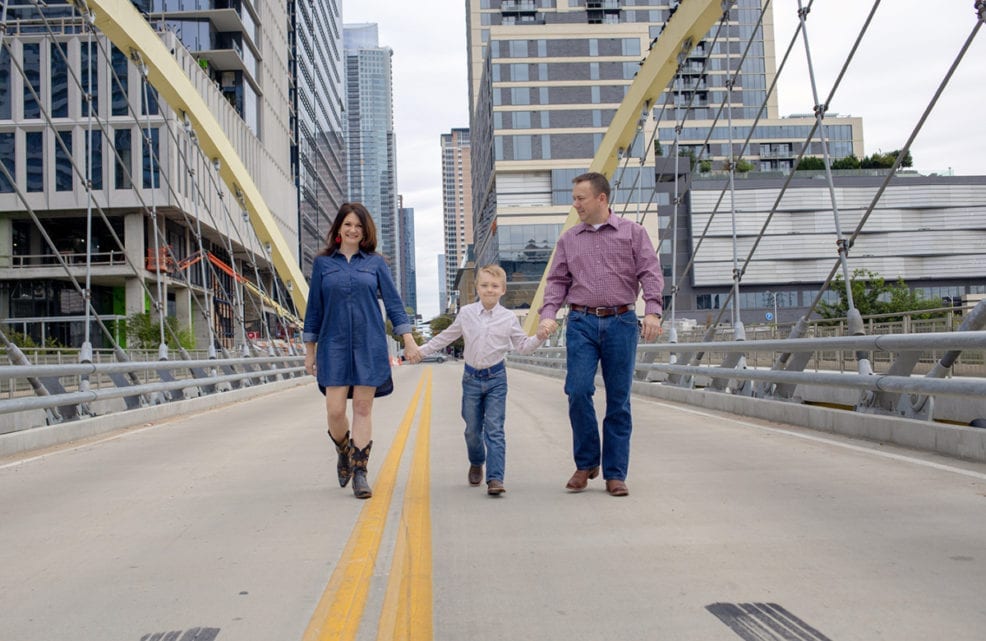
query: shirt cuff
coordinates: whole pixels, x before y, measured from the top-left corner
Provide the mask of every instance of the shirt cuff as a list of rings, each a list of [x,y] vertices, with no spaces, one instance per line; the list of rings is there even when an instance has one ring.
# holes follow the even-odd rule
[[[662,317],[663,309],[661,304],[656,302],[647,302],[645,306],[645,314],[655,314]]]
[[[411,324],[402,324],[394,328],[394,333],[397,337],[401,337],[405,334],[411,333]]]
[[[541,308],[539,315],[540,320],[550,319],[554,321],[558,311],[558,306],[550,306],[546,305]]]
[[[318,334],[310,332],[303,332],[302,339],[304,343],[316,343],[318,338]]]

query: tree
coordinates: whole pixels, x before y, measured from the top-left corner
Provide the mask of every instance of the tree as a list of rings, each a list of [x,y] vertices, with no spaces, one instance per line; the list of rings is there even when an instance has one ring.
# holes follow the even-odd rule
[[[862,168],[891,168],[900,154],[900,150],[895,150],[885,154],[877,152],[860,160]],[[913,160],[909,150],[903,158],[899,167],[911,167],[913,164]]]
[[[824,170],[825,168],[824,159],[812,156],[806,156],[801,159],[796,167],[796,171],[813,170]]]
[[[836,160],[832,162],[831,167],[834,170],[848,170],[859,169],[861,164],[860,160],[853,154],[846,157]]]
[[[919,311],[939,307],[941,303],[936,300],[926,299],[917,291],[910,289],[901,277],[893,284],[888,284],[881,275],[859,268],[853,271],[850,282],[854,306],[862,316]],[[820,302],[818,310],[822,318],[841,318],[846,316],[848,309],[848,301],[843,278],[840,273],[832,282],[830,290],[837,292],[839,299],[838,303]],[[886,320],[897,320],[892,317]]]
[[[136,349],[156,349],[160,343],[160,329],[157,319],[152,318],[151,313],[146,312],[142,313],[134,313],[126,318],[126,333],[129,347]],[[179,328],[177,318],[169,316],[165,318],[165,343],[172,348],[176,347],[173,336],[177,336],[177,341],[180,346],[186,349],[195,349],[195,335],[190,327]]]
[[[429,325],[431,329],[432,337],[436,336],[451,325],[454,321],[454,317],[450,315],[441,315],[434,318],[429,321]],[[455,354],[460,354],[464,348],[464,341],[462,337],[460,337],[449,346],[457,353]]]

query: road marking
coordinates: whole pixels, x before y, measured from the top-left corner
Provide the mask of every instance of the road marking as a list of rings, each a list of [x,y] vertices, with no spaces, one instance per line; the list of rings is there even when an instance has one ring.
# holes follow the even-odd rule
[[[432,386],[432,371],[430,367],[425,372],[426,387],[408,482],[384,601],[378,625],[377,641],[431,641],[433,637],[433,598],[432,547],[430,513],[430,433]]]
[[[706,606],[707,610],[718,618],[734,632],[745,641],[832,641],[828,637],[776,603],[716,603]]]
[[[372,576],[396,482],[397,473],[424,383],[424,377],[419,382],[375,482],[374,496],[364,504],[351,535],[303,636],[303,641],[353,641],[356,636],[365,606]]]
[[[892,460],[909,463],[930,468],[959,474],[980,480],[986,481],[986,473],[984,473],[895,453],[883,452],[873,448],[847,443],[824,437],[811,435],[780,428],[776,428],[740,420],[721,414],[715,414],[655,400],[651,398],[635,397],[663,407],[718,420],[726,420],[734,424],[811,441],[835,446]]]

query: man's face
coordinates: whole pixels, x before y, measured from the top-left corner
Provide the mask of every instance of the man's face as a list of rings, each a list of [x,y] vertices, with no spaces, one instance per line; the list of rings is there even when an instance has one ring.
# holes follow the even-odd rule
[[[592,185],[589,181],[583,181],[573,184],[573,205],[577,212],[581,221],[587,224],[599,224],[605,221],[609,214],[607,198],[604,194],[595,194]]]

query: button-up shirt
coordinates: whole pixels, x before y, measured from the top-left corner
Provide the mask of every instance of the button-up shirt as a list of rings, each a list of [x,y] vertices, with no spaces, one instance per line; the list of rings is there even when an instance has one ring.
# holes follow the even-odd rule
[[[613,214],[611,210],[609,217],[597,229],[585,223],[579,223],[562,234],[557,243],[553,260],[547,278],[543,304],[539,311],[540,319],[554,318],[564,302],[591,307],[615,307],[634,304],[641,289],[645,303],[645,314],[662,312],[663,275],[658,257],[643,225]]]
[[[502,361],[507,352],[513,350],[523,354],[529,354],[544,342],[536,336],[529,336],[523,331],[515,314],[499,304],[488,310],[479,301],[462,307],[451,325],[419,348],[423,357],[442,350],[460,337],[464,338],[464,358],[466,363],[475,369],[485,369]]]

